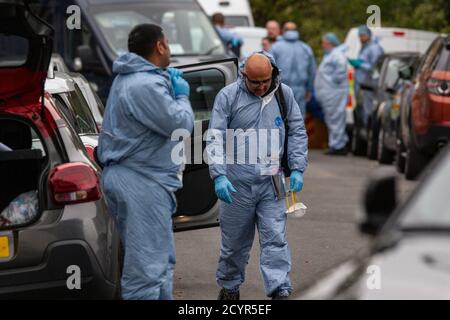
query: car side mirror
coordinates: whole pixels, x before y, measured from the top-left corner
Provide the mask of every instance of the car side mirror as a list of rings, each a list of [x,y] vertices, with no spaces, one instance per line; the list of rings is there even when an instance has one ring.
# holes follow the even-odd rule
[[[381,230],[392,215],[396,208],[397,204],[397,184],[395,172],[393,170],[385,169],[380,169],[370,181],[369,181],[364,198],[365,212],[366,213],[365,218],[360,225],[360,231],[365,234],[372,236],[378,235]]]
[[[387,93],[392,95],[396,94],[397,91],[395,91],[397,90],[391,87],[387,87],[385,90]]]
[[[76,52],[77,58],[75,64],[78,71],[91,71],[99,73],[104,73],[103,67],[100,60],[96,56],[93,50],[90,46],[86,45],[82,45],[77,47]]]
[[[361,89],[367,91],[375,91],[375,86],[372,84],[366,81],[365,81],[361,83],[360,86]]]
[[[399,78],[403,80],[411,80],[413,72],[412,67],[408,67],[406,68],[400,69],[398,73],[399,74]]]

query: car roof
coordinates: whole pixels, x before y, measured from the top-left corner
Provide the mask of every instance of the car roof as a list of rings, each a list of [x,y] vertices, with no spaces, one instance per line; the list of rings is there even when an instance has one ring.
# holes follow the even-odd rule
[[[54,72],[54,78],[47,78],[46,82],[45,83],[45,90],[51,94],[57,94],[70,92],[75,90],[74,82],[73,78],[69,75],[61,72]]]

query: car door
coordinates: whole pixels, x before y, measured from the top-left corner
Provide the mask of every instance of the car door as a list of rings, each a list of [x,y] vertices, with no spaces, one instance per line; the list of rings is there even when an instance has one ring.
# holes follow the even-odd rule
[[[185,142],[187,162],[183,178],[183,189],[176,193],[178,206],[174,219],[174,230],[178,231],[219,226],[219,207],[218,200],[215,194],[213,182],[210,177],[208,167],[203,156],[206,144],[202,139],[208,127],[216,95],[226,86],[236,81],[238,74],[238,59],[232,59],[222,60],[178,67],[184,71],[184,77],[190,85],[191,92],[190,99],[195,116],[195,127],[190,140]]]

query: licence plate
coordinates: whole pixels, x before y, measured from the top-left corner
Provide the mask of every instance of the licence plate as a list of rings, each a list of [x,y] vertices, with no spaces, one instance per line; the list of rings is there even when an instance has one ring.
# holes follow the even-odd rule
[[[13,234],[8,233],[0,233],[0,262],[7,260],[11,260],[9,259],[13,256],[12,235]]]

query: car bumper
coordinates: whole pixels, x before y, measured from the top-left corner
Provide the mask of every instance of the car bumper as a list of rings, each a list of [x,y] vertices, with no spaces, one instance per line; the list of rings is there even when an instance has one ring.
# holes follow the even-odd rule
[[[0,271],[0,299],[113,299],[117,297],[118,287],[119,283],[112,283],[106,279],[94,254],[85,241],[72,241],[56,242],[49,246],[46,252],[44,260],[41,264],[31,267],[4,270]]]
[[[429,129],[426,134],[421,135],[417,135],[416,138],[419,149],[425,152],[433,154],[443,146],[449,142],[450,138],[450,126],[446,125],[432,125]]]

